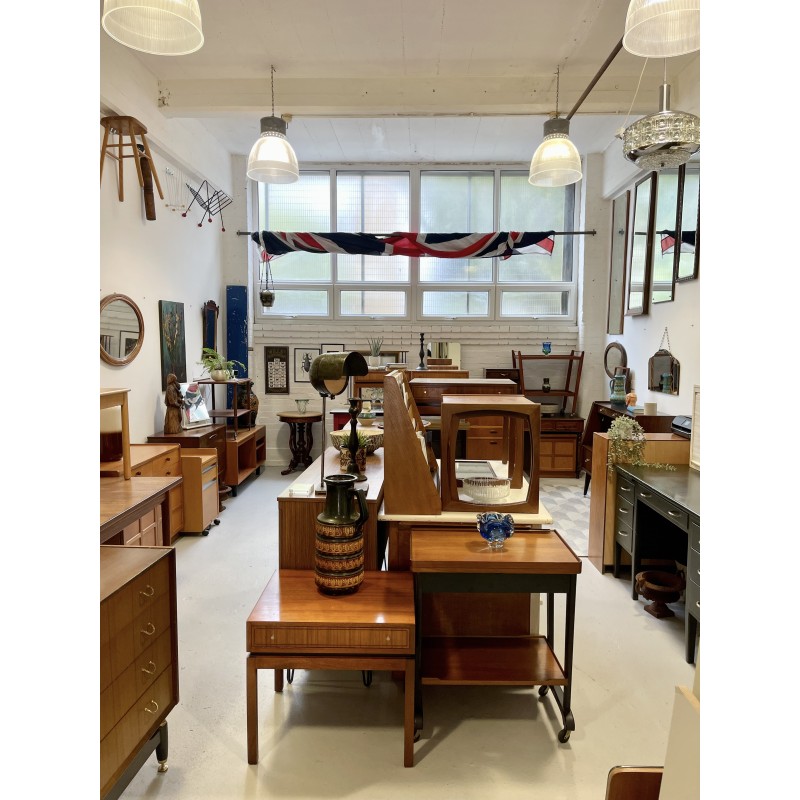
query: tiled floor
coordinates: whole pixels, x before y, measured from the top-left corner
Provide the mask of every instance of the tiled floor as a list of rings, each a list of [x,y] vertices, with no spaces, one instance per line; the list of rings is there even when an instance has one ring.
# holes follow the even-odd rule
[[[561,720],[550,697],[539,701],[536,690],[499,687],[425,687],[425,730],[415,748],[415,767],[402,767],[402,695],[388,674],[375,673],[372,687],[363,687],[359,672],[296,672],[294,683],[277,696],[272,690],[272,672],[260,671],[260,759],[258,765],[247,765],[245,715],[245,620],[277,564],[276,494],[293,479],[279,476],[279,468],[271,468],[242,487],[208,536],[182,537],[177,541],[180,702],[169,718],[169,772],[157,775],[154,755],[142,769],[122,797],[189,800],[243,798],[286,800],[357,798],[364,800],[477,798],[603,800],[608,769],[617,764],[663,764],[675,685],[693,686],[695,670],[683,660],[683,614],[679,604],[676,618],[657,620],[643,611],[644,601],[631,601],[628,581],[601,574],[585,559],[578,581],[573,708],[577,728],[566,745],[556,742]],[[589,497],[583,498],[583,480],[542,480],[542,500],[578,555],[585,555]]]

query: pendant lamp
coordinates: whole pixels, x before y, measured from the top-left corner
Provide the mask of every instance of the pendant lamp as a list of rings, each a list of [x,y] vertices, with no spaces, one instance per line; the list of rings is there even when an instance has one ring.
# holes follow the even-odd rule
[[[535,152],[530,165],[529,181],[532,185],[546,187],[560,187],[578,182],[582,177],[580,155],[569,137],[569,120],[558,116],[559,72],[557,74],[556,114],[543,125],[544,139]]]
[[[247,177],[258,182],[277,184],[286,184],[299,180],[299,171],[297,157],[291,145],[286,138],[287,123],[282,119],[275,116],[274,105],[274,66],[271,66],[272,88],[272,115],[261,119],[261,134],[250,151],[247,167]]]
[[[669,167],[677,167],[687,162],[700,148],[700,121],[697,116],[681,111],[673,111],[669,109],[670,95],[670,85],[665,82],[660,88],[661,110],[657,113],[641,118],[625,129],[623,136],[623,151],[626,158],[642,170],[651,171]]]
[[[135,50],[156,55],[178,56],[195,52],[203,45],[204,39],[198,0],[105,0],[101,24],[106,33],[118,42]]]
[[[624,48],[634,55],[650,58],[661,58],[677,56],[693,52],[700,49],[700,0],[631,0],[627,13],[623,43]]]

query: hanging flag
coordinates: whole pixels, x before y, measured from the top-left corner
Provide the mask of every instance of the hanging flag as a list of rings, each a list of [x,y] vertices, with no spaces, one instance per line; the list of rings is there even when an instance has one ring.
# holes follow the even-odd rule
[[[386,235],[355,233],[274,232],[263,231],[251,234],[251,239],[271,257],[298,251],[317,253],[338,253],[367,255],[454,258],[484,258],[499,257],[505,259],[518,254],[534,254],[551,255],[554,247],[554,231],[538,232],[442,233],[425,233],[397,232]]]
[[[661,247],[662,255],[673,254],[676,241],[675,236],[675,231],[663,230],[658,232],[661,236]],[[695,249],[696,231],[681,231],[681,238],[680,253],[694,253]]]

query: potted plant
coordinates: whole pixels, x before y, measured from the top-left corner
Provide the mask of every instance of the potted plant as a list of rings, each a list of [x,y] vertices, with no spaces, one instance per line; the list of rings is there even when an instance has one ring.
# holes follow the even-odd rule
[[[367,360],[370,366],[380,366],[380,360],[381,350],[383,342],[383,337],[379,338],[367,338],[368,343],[370,350],[370,355]]]
[[[648,466],[668,470],[676,470],[675,466],[668,464],[648,463],[644,457],[646,442],[645,432],[641,425],[632,417],[624,415],[618,415],[613,421],[608,431],[609,442],[607,463],[610,467],[617,463],[624,463],[642,466]]]
[[[233,379],[237,368],[246,369],[245,365],[241,362],[236,360],[227,359],[215,350],[204,346],[200,362],[213,381],[223,381]]]

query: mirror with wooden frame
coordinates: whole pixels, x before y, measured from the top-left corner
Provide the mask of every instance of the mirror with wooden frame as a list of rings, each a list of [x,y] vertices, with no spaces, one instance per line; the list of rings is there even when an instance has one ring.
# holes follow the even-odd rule
[[[613,378],[617,372],[617,368],[627,366],[627,353],[623,345],[617,342],[612,342],[606,347],[604,355],[604,369],[609,378]]]
[[[688,163],[680,168],[682,172],[682,177],[679,212],[681,246],[678,255],[676,267],[676,281],[681,282],[696,279],[699,273],[700,231],[700,169],[699,164]]]
[[[626,314],[639,315],[646,314],[649,308],[650,292],[649,256],[652,250],[653,232],[653,206],[652,201],[656,174],[652,172],[636,183],[633,196],[630,250],[628,258],[627,281],[628,293]]]
[[[678,222],[678,213],[681,176],[679,168],[660,170],[656,175],[654,206],[654,235],[650,254],[651,300],[653,304],[672,301],[675,295],[675,281],[677,254],[676,239],[680,234]]]
[[[607,328],[607,334],[618,335],[623,333],[624,325],[625,295],[625,269],[628,246],[628,222],[630,199],[630,190],[614,199],[612,207],[611,250]]]
[[[130,363],[140,353],[144,337],[144,324],[141,312],[137,304],[130,298],[121,294],[111,294],[102,299],[100,305],[100,354],[102,361],[115,366],[122,366]]]
[[[202,333],[203,347],[217,350],[217,323],[219,311],[218,305],[211,299],[203,305],[202,314]]]

